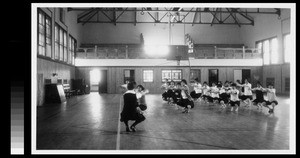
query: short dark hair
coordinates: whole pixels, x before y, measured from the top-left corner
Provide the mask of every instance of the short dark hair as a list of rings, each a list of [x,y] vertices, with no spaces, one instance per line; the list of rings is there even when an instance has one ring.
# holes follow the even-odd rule
[[[231,86],[236,87],[237,86],[236,83],[232,83]]]
[[[195,81],[198,82],[199,82],[198,78],[195,78]]]
[[[141,85],[136,86],[139,87],[142,89],[142,92],[145,88]]]
[[[181,82],[185,82],[183,83],[187,84],[187,81],[184,79],[182,79]]]
[[[131,82],[130,81],[127,85],[127,89],[129,90],[133,90],[134,88],[134,84]]]
[[[217,84],[218,89],[220,87],[222,87],[222,84]]]

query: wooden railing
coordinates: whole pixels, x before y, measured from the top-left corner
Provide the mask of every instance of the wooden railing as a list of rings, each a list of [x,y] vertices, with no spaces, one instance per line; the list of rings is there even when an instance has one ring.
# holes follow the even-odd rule
[[[144,52],[143,48],[141,47],[129,47],[125,45],[126,46],[118,47],[111,46],[103,47],[97,47],[97,45],[93,47],[78,48],[76,54],[76,58],[85,59],[144,59],[155,58],[153,57],[148,57]],[[257,59],[262,58],[262,55],[257,48],[244,48],[246,47],[238,48],[219,48],[215,46],[216,47],[194,47],[193,53],[191,53],[194,59]]]

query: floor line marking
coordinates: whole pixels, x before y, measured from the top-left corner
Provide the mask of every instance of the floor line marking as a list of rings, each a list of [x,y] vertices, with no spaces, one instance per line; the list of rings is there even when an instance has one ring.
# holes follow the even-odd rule
[[[118,121],[117,119],[118,123],[117,137],[116,144],[116,150],[120,150],[120,131],[121,127],[120,120],[121,107],[122,107],[121,101],[122,97],[120,97],[119,106]]]

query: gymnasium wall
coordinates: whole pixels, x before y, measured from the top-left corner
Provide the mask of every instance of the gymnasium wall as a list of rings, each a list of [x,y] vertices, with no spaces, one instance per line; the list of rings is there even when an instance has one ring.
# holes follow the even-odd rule
[[[135,80],[137,84],[141,84],[145,87],[151,91],[149,92],[155,94],[159,94],[162,92],[160,86],[163,84],[162,81],[161,71],[165,69],[178,69],[182,70],[182,78],[188,81],[188,77],[190,72],[190,67],[76,67],[75,74],[77,78],[82,78],[86,80],[86,84],[90,84],[89,72],[93,69],[107,70],[107,92],[112,94],[117,93],[121,93],[120,85],[124,84],[124,70],[127,69],[135,70]],[[255,75],[258,81],[262,82],[262,78],[259,76],[262,76],[262,67],[258,66],[253,66],[251,67],[247,66],[231,67],[227,66],[223,67],[214,67],[211,66],[207,67],[192,67],[192,69],[199,69],[201,72],[201,83],[208,80],[208,69],[219,69],[219,80],[223,82],[223,84],[226,80],[230,81],[234,81],[233,76],[234,78],[233,71],[236,69],[251,69],[251,81],[255,81]],[[151,83],[144,83],[142,73],[145,69],[149,70],[154,70],[154,81]]]
[[[45,79],[52,79],[52,82],[56,83],[58,78],[59,79],[67,79],[68,83],[70,83],[70,79],[74,79],[75,77],[75,66],[70,65],[59,61],[55,61],[51,58],[38,56],[37,59],[37,105],[40,106],[44,104],[44,97],[45,93],[44,89]],[[78,43],[80,43],[81,35],[81,30],[80,25],[76,23],[77,15],[73,12],[67,12],[65,8],[65,11],[66,15],[65,19],[65,23],[62,23],[59,18],[59,9],[57,8],[41,8],[42,12],[43,11],[52,18],[52,51],[54,51],[54,23],[56,23],[60,26],[67,31],[67,33],[71,35],[76,39]],[[56,73],[59,75],[53,78],[51,74]]]
[[[291,28],[290,15],[290,9],[282,9],[280,20],[277,15],[262,15],[254,17],[255,25],[253,26],[243,26],[241,29],[241,34],[244,44],[250,47],[255,47],[255,42],[261,40],[266,39],[272,37],[277,37],[279,45],[278,46],[280,56],[279,57],[279,64],[271,65],[264,65],[262,69],[263,71],[262,75],[263,79],[263,84],[266,85],[266,78],[275,78],[275,88],[277,89],[277,93],[288,94],[290,93],[285,90],[285,78],[290,77],[290,64],[285,64],[283,60],[284,59],[283,48],[283,35],[291,32]]]
[[[273,78],[275,81],[274,86],[278,94],[284,94],[289,95],[290,93],[291,92],[284,87],[288,86],[290,85],[286,85],[286,80],[289,80],[291,76],[292,77],[294,77],[290,75],[290,64],[282,64],[280,65],[274,65],[264,66],[262,67],[263,73],[263,85],[266,86],[267,78]]]
[[[157,44],[169,44],[169,26],[166,24],[138,24],[135,26],[132,24],[117,24],[116,26],[112,24],[94,24],[85,24],[82,28],[82,43],[111,44],[136,44],[140,43],[140,34],[142,33],[144,38],[145,44],[151,42]],[[184,45],[184,35],[189,34],[196,44],[242,44],[242,39],[240,35],[240,30],[238,26],[226,25],[193,25],[195,26],[179,24],[181,25],[177,25],[171,26],[171,44],[176,45]]]
[[[71,86],[71,79],[74,79],[75,77],[75,66],[73,66],[57,62],[55,62],[45,59],[41,58],[37,58],[37,98],[38,106],[43,105],[44,101],[45,91],[44,92],[45,79],[49,79],[52,80],[53,83],[57,83],[58,78],[59,79],[63,79],[61,80],[67,79],[68,82]],[[52,75],[53,73],[57,73],[57,76],[53,77]]]

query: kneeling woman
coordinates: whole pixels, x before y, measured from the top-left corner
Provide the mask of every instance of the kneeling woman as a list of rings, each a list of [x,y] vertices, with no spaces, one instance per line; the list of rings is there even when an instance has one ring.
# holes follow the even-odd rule
[[[145,118],[142,113],[142,110],[138,107],[138,103],[136,94],[134,90],[134,86],[132,82],[128,83],[127,88],[128,89],[123,95],[124,100],[124,104],[123,109],[121,113],[121,117],[120,121],[125,123],[126,127],[126,132],[130,132],[130,128],[131,130],[131,131],[135,132],[135,126],[139,123],[145,120]],[[135,122],[129,128],[128,121],[131,120],[135,120]]]
[[[192,97],[190,95],[189,91],[189,87],[187,86],[187,82],[184,78],[181,82],[181,88],[180,86],[181,92],[181,97],[182,97],[179,102],[179,106],[180,106],[184,107],[184,111],[181,113],[188,113],[190,109],[194,107],[194,103]]]

